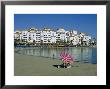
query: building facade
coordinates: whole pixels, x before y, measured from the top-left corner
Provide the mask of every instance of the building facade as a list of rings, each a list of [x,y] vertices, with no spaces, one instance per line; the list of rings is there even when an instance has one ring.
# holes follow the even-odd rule
[[[57,31],[51,30],[53,29],[45,28],[43,30],[39,30],[35,28],[29,28],[31,29],[20,31],[16,30],[14,33],[14,40],[18,40],[22,42],[29,43],[37,43],[35,44],[39,43],[46,44],[50,44],[48,43],[53,44],[58,42],[62,42],[71,43],[73,45],[81,45],[83,41],[83,44],[89,45],[90,39],[91,41],[91,36],[89,36],[84,33],[77,34],[79,33],[75,30],[73,30],[67,31],[62,28],[57,29]]]

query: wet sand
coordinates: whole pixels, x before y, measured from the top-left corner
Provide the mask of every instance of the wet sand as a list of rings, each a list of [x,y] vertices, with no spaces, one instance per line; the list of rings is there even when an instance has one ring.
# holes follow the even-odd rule
[[[15,53],[14,56],[14,75],[17,76],[96,76],[97,74],[97,64],[83,63],[78,62],[74,62],[71,68],[57,68],[56,65],[58,65],[62,64],[62,61],[60,60],[49,58],[40,57],[32,56],[24,55]]]

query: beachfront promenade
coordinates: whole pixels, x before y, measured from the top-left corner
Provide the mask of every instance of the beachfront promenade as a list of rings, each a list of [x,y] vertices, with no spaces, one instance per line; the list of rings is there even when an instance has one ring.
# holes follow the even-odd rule
[[[26,55],[19,54],[15,53],[14,56],[14,75],[17,76],[97,76],[97,64],[84,63],[76,62],[73,63],[73,67],[71,68],[59,68],[55,67],[55,65],[59,65],[63,63],[62,62],[61,60],[58,60],[50,58],[39,57]]]

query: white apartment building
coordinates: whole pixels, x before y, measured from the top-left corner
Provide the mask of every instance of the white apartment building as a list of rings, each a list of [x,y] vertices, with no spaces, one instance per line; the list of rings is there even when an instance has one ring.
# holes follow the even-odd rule
[[[88,44],[89,44],[89,42],[91,38],[91,36],[89,36],[84,33],[77,34],[79,33],[75,30],[73,30],[67,31],[62,28],[60,28],[56,31],[52,31],[54,30],[47,28],[42,29],[44,30],[39,30],[35,28],[29,28],[31,29],[20,31],[15,31],[14,33],[14,37],[15,41],[17,39],[21,40],[25,42],[31,43],[35,42],[33,43],[53,43],[62,42],[60,41],[65,42],[63,41],[68,42],[68,41],[70,42],[74,45],[76,45],[81,44],[81,40]]]
[[[56,43],[56,32],[52,31],[51,29],[45,28],[43,28],[45,29],[41,31],[41,41],[44,43]]]
[[[61,28],[57,30],[56,33],[56,41],[65,41],[63,40],[67,41],[66,34],[65,30],[62,28]]]
[[[85,45],[89,45],[91,38],[91,36],[84,36],[83,39],[83,43],[84,41]]]
[[[15,31],[14,34],[14,39],[20,40],[21,38],[21,33],[23,32],[19,31]]]

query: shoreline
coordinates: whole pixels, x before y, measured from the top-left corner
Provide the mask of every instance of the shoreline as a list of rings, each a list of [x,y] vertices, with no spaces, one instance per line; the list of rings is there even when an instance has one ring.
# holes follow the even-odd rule
[[[15,47],[15,49],[18,48],[97,48],[97,46],[91,47],[50,47],[46,46],[48,47],[38,46],[40,47],[36,46],[17,46],[19,47]]]
[[[76,62],[75,62],[71,65],[74,67],[70,68],[66,68],[68,69],[62,68],[56,68],[55,65],[60,65],[63,63],[61,62],[63,61],[50,58],[47,58],[32,56],[19,54],[15,53],[14,56],[14,75],[17,76],[96,76],[97,74],[97,64],[84,63]]]

